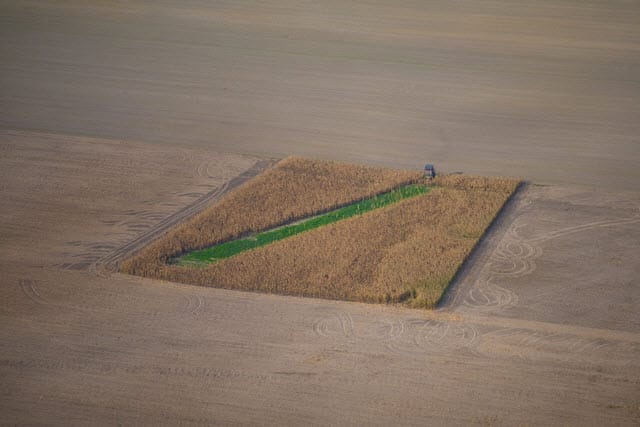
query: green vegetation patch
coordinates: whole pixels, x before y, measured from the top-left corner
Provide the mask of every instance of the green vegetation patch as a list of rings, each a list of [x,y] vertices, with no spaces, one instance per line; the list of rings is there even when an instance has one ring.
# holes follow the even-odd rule
[[[179,265],[203,266],[219,260],[233,256],[244,251],[263,246],[295,235],[313,229],[390,205],[401,200],[417,196],[427,192],[432,188],[422,184],[411,184],[395,190],[372,197],[306,220],[293,224],[266,231],[250,237],[231,241],[201,250],[193,251],[177,258],[173,261]]]

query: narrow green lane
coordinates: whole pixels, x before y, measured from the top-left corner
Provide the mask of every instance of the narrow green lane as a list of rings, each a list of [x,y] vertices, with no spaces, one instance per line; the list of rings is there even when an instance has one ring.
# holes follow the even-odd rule
[[[175,262],[180,265],[206,265],[220,259],[231,257],[241,252],[263,246],[312,229],[381,208],[405,199],[423,194],[430,190],[428,186],[421,184],[412,184],[371,198],[362,200],[353,204],[308,219],[297,223],[263,232],[253,236],[231,241],[200,250],[190,252],[176,259]]]

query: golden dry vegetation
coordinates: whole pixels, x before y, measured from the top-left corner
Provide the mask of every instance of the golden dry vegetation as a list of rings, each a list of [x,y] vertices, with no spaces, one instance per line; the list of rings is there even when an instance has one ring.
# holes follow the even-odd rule
[[[277,165],[228,194],[219,202],[162,237],[135,256],[122,263],[121,270],[128,273],[151,277],[156,277],[164,271],[166,262],[171,258],[189,251],[203,248],[276,227],[290,222],[334,209],[420,180],[420,172],[315,160],[296,157],[290,157],[281,161]]]
[[[197,245],[193,244],[196,230],[202,230],[209,236],[236,236],[258,229],[257,223],[264,228],[304,215],[306,202],[314,205],[312,213],[345,203],[349,193],[352,201],[365,196],[356,194],[362,183],[376,183],[374,192],[396,186],[400,183],[419,179],[415,172],[386,171],[378,181],[371,176],[381,170],[294,158],[287,160],[239,190],[220,203],[123,264],[123,271],[144,276],[204,286],[366,302],[402,302],[415,307],[433,307],[473,247],[520,182],[505,178],[470,177],[461,175],[442,176],[433,181],[434,188],[428,193],[387,207],[294,236],[267,246],[245,252],[203,268],[168,265],[166,260],[182,252],[181,248],[206,246],[221,240],[200,238]],[[206,229],[221,218],[233,218],[234,211],[238,217],[230,229],[225,229],[225,222],[220,223],[221,230]],[[273,195],[274,201],[260,200],[252,205],[250,194],[255,197],[265,194]],[[334,168],[340,172],[334,179],[329,175]],[[310,188],[318,189],[318,194],[309,195]],[[353,168],[353,180],[349,179],[349,167]],[[239,225],[244,217],[247,222],[244,229]],[[272,213],[266,209],[267,204],[276,208]],[[260,213],[269,218],[259,222]],[[317,182],[330,183],[326,188]],[[340,187],[340,181],[347,184],[345,188]]]

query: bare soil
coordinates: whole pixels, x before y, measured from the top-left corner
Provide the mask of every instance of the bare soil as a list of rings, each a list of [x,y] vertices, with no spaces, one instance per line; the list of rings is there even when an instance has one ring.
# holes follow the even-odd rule
[[[4,185],[2,205],[0,371],[5,389],[0,409],[7,423],[236,423],[277,424],[290,423],[423,424],[425,420],[449,424],[636,424],[639,418],[640,332],[637,273],[639,195],[532,186],[519,196],[481,256],[464,280],[472,280],[454,305],[435,312],[203,288],[104,272],[100,276],[89,266],[109,252],[144,233],[143,226],[152,229],[149,210],[179,211],[206,193],[202,186],[224,186],[225,179],[251,168],[257,159],[209,153],[206,162],[225,162],[209,174],[200,174],[204,153],[194,150],[157,151],[157,145],[33,134],[4,132],[1,140],[7,154],[0,161]],[[156,175],[152,159],[162,159],[164,173]],[[148,185],[133,186],[129,183],[151,174]],[[589,265],[598,265],[599,275],[593,276]],[[177,158],[182,158],[179,168],[171,169]],[[580,253],[580,261],[565,259]],[[79,192],[86,183],[92,191]]]
[[[153,237],[202,203],[184,209],[151,232],[101,260],[114,264],[126,251],[140,250],[120,264],[119,272],[145,277],[202,286],[351,301],[383,303],[403,303],[412,307],[433,308],[458,269],[478,240],[520,183],[517,179],[455,175],[442,175],[427,181],[420,170],[401,170],[291,157],[283,160],[190,219],[178,225],[151,243]],[[203,266],[184,266],[169,261],[194,249],[200,249],[285,224],[289,221],[327,211],[416,181],[433,186],[428,193],[384,208],[315,229]]]
[[[290,157],[279,162],[259,176],[227,195],[219,202],[204,210],[190,220],[176,227],[160,239],[123,263],[120,270],[126,273],[141,275],[147,277],[162,278],[160,271],[166,268],[167,261],[188,251],[204,248],[283,225],[296,220],[343,206],[422,179],[424,174],[418,170],[403,170]]]
[[[517,176],[542,183],[598,185],[634,190],[638,181],[640,118],[640,56],[638,52],[640,5],[634,1],[575,0],[462,2],[331,1],[316,5],[295,1],[172,1],[140,0],[117,2],[2,0],[0,4],[0,37],[3,41],[1,69],[0,127],[204,147],[281,158],[291,155],[419,169],[427,161],[444,170],[491,176]]]
[[[25,2],[0,1],[0,129],[0,415],[6,424],[349,424],[638,425],[640,418],[640,252],[638,143],[640,7],[635,2],[610,1],[357,3],[215,2]],[[492,175],[518,175],[533,181],[479,251],[450,306],[434,313],[387,307],[202,288],[108,273],[104,278],[90,268],[96,261],[150,231],[154,226],[250,168],[259,160],[291,154],[415,168],[428,161],[449,170]]]

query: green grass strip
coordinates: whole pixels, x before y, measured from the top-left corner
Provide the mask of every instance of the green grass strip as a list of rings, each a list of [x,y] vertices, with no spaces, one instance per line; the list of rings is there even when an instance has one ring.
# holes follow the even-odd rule
[[[179,265],[206,265],[220,259],[228,258],[244,251],[260,247],[291,236],[364,213],[372,210],[384,207],[404,199],[424,194],[431,188],[422,184],[413,184],[367,199],[363,200],[341,208],[308,219],[300,222],[266,231],[253,236],[223,243],[209,248],[190,252],[174,260]]]

